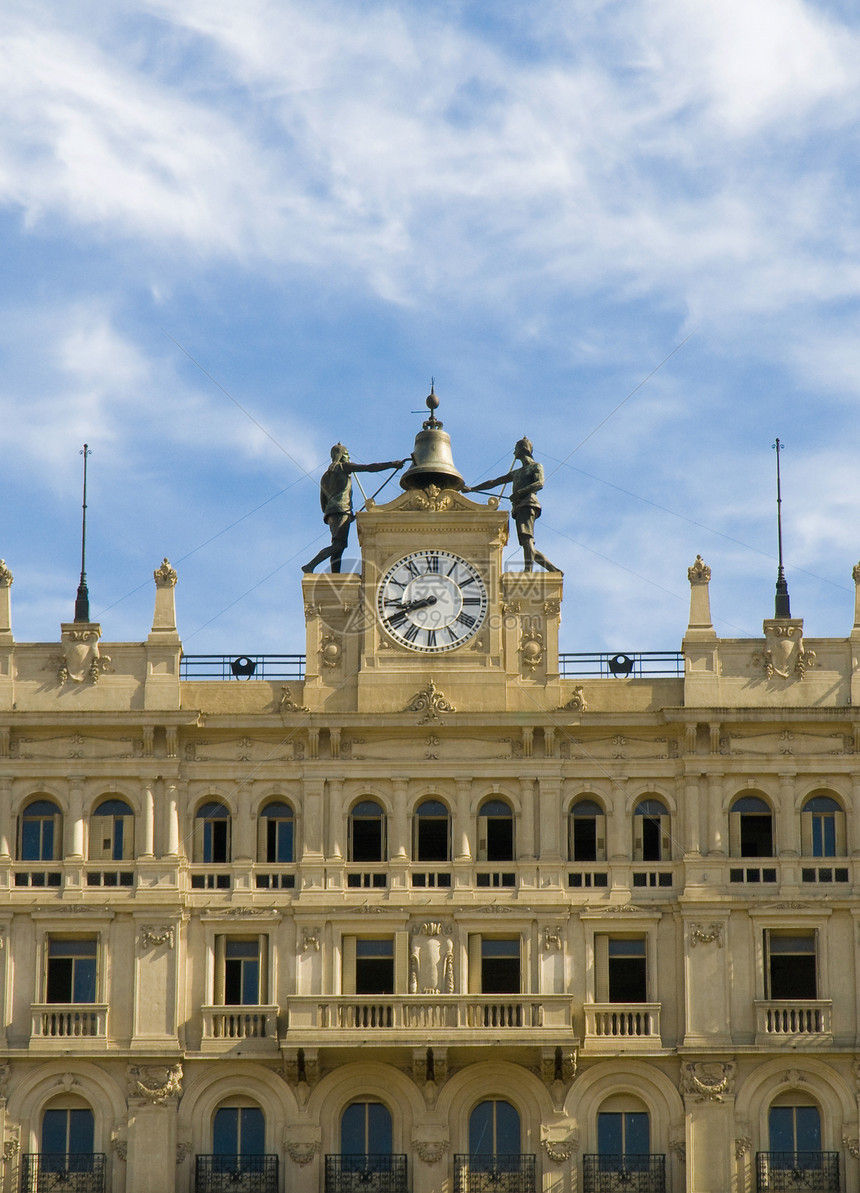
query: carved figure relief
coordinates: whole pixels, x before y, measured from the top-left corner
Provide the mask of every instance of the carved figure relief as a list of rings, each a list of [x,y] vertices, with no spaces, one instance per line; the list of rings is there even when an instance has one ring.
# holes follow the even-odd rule
[[[695,1097],[698,1102],[722,1102],[725,1095],[734,1093],[736,1066],[734,1062],[690,1062],[681,1064],[681,1092]]]
[[[181,1063],[170,1066],[128,1066],[128,1096],[141,1098],[154,1105],[163,1104],[167,1099],[180,1094],[183,1071]]]
[[[332,668],[339,666],[342,660],[342,645],[338,637],[333,634],[325,634],[321,640],[320,651],[322,662],[325,667]]]
[[[453,943],[450,933],[450,927],[437,922],[427,922],[413,929],[410,954],[410,993],[427,994],[454,993],[454,976]]]

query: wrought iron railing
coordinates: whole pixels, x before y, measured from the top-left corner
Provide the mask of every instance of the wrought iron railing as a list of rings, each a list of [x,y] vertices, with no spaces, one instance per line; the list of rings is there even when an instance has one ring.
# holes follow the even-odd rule
[[[275,681],[286,680],[298,681],[304,679],[306,655],[302,654],[210,655],[197,655],[183,654],[180,663],[180,680],[246,680],[250,679]]]
[[[278,1173],[279,1157],[274,1154],[253,1154],[249,1155],[223,1154],[198,1154],[196,1160],[195,1193],[268,1193],[278,1193]]]
[[[407,1193],[407,1158],[405,1154],[368,1153],[364,1154],[328,1154],[325,1158],[325,1193]]]
[[[105,1193],[105,1155],[101,1153],[29,1153],[21,1156],[21,1180],[20,1193],[92,1193]]]
[[[574,653],[564,652],[559,655],[560,674],[565,678],[680,678],[684,676],[684,657],[681,652],[665,651],[650,652],[608,652]]]
[[[534,1154],[506,1153],[497,1153],[493,1155],[457,1154],[454,1158],[454,1193],[534,1193],[536,1186],[536,1169]]]
[[[835,1152],[803,1151],[774,1151],[756,1153],[757,1193],[839,1193],[840,1186],[839,1163],[839,1154]]]
[[[666,1188],[665,1165],[665,1155],[661,1154],[587,1154],[583,1156],[583,1193],[665,1193]]]

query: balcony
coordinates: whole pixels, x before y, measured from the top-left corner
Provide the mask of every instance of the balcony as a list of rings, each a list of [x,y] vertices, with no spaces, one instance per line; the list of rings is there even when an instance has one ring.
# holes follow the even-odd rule
[[[802,1151],[798,1152],[758,1152],[756,1158],[756,1193],[840,1193],[839,1156],[838,1152],[824,1152]]]
[[[278,1175],[279,1159],[277,1155],[258,1154],[246,1155],[199,1154],[196,1159],[195,1193],[268,1193],[278,1193]]]
[[[486,1156],[458,1154],[454,1156],[454,1193],[535,1193],[536,1183],[534,1154],[498,1153]]]
[[[565,995],[392,995],[388,996],[344,996],[333,998],[296,997],[290,999],[287,1037],[290,1044],[321,1043],[319,1032],[327,1031],[349,1037],[373,1029],[373,1043],[420,1043],[426,1041],[432,1044],[482,1042],[509,1033],[513,1042],[558,1044],[560,1035],[573,1035],[572,1001]]]
[[[818,1038],[826,1042],[830,1040],[832,1031],[831,1022],[832,1002],[823,1000],[807,1001],[770,1001],[756,1001],[756,1043],[778,1042],[782,1043],[793,1037],[802,1039],[806,1042]]]
[[[54,1190],[64,1193],[105,1193],[105,1155],[100,1153],[30,1153],[21,1156],[21,1178],[20,1193],[47,1193]]]
[[[231,1006],[205,1006],[201,1008],[203,1023],[202,1050],[207,1051],[225,1051],[236,1045],[251,1046],[262,1051],[278,1046],[277,1006],[235,1005]]]
[[[39,1045],[55,1042],[64,1049],[68,1048],[69,1042],[73,1040],[77,1046],[89,1041],[100,1045],[106,1041],[108,1008],[107,1004],[82,1004],[31,1004],[31,1041],[37,1041]]]
[[[665,1193],[666,1185],[664,1154],[585,1154],[583,1158],[583,1193]]]
[[[407,1193],[407,1158],[405,1154],[328,1154],[325,1158],[325,1193]]]
[[[662,1047],[660,1028],[660,1004],[636,1003],[632,1004],[612,1003],[593,1003],[584,1005],[585,1019],[585,1046],[594,1049],[602,1048],[608,1045],[619,1045],[625,1049],[638,1048],[644,1051]]]

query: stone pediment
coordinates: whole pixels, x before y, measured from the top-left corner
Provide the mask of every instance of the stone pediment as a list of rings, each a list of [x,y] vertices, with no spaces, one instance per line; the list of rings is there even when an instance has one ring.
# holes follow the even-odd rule
[[[433,484],[426,488],[408,490],[384,505],[378,505],[372,500],[367,501],[367,509],[394,513],[399,511],[436,513],[457,511],[473,513],[487,509],[496,510],[499,505],[499,498],[491,495],[486,502],[476,502],[460,492],[450,489],[440,489]]]

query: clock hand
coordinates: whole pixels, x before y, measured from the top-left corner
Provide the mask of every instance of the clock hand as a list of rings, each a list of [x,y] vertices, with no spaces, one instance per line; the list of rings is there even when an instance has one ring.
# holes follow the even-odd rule
[[[430,606],[436,603],[438,598],[434,596],[429,596],[429,597],[414,601],[407,604],[401,604],[401,608],[406,611],[409,612],[425,607]]]

